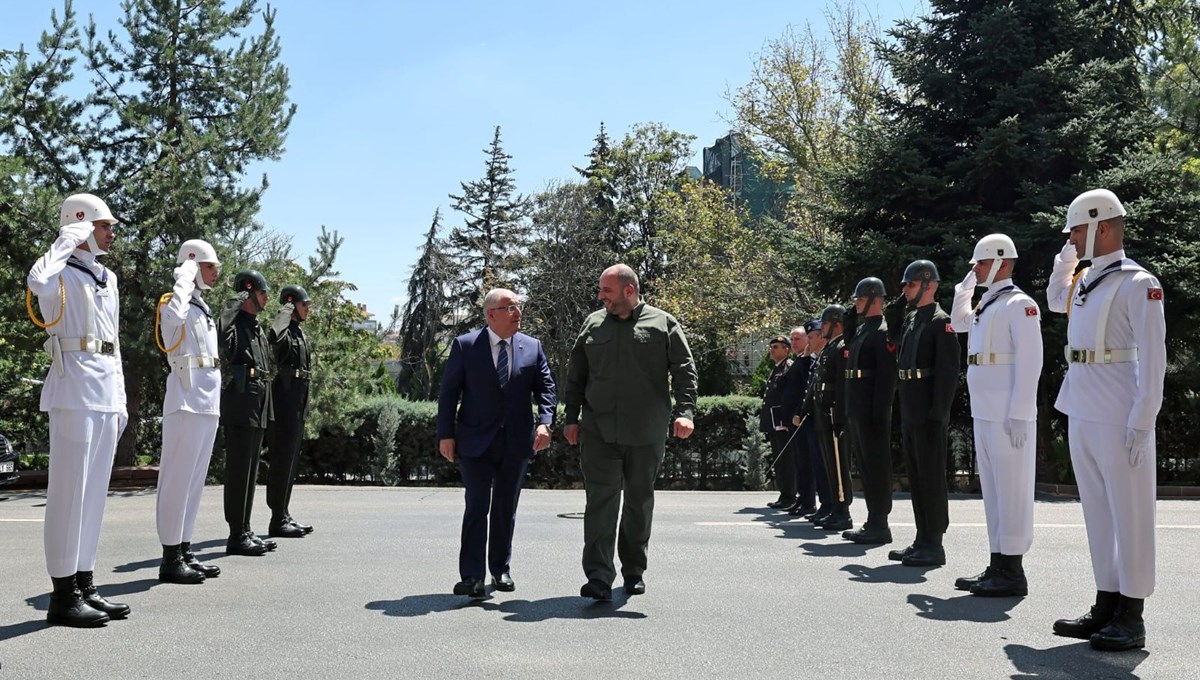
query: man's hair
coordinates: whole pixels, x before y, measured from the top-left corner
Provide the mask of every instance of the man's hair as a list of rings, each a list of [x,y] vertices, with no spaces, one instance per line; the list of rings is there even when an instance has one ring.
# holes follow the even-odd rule
[[[807,335],[807,331],[801,326],[796,326],[798,327],[793,327],[789,333],[789,335],[798,332],[802,334]]]
[[[493,308],[497,303],[501,297],[510,296],[519,299],[517,295],[511,290],[500,288],[496,288],[488,291],[484,297],[481,304],[483,309],[486,310]]]
[[[615,275],[622,289],[626,286],[632,285],[636,293],[640,292],[639,280],[635,271],[627,265],[623,264],[617,264],[610,267],[603,272],[601,276],[611,275]]]

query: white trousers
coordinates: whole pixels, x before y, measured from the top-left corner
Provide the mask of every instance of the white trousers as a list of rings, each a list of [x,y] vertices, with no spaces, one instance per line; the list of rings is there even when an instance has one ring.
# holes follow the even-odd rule
[[[984,502],[990,552],[1008,555],[1023,555],[1029,551],[1033,538],[1033,513],[1034,503],[1036,434],[1032,427],[1022,448],[1014,448],[1002,422],[974,419],[973,424],[978,469]]]
[[[1095,581],[1098,590],[1120,593],[1131,598],[1146,598],[1153,593],[1155,582],[1156,458],[1155,434],[1151,432],[1150,449],[1138,467],[1130,467],[1128,451],[1125,445],[1126,424],[1099,423],[1070,418],[1068,431],[1071,459],[1082,503]]]
[[[80,410],[54,409],[49,412],[50,447],[47,496],[44,529],[44,547],[49,575],[54,578],[73,576],[77,571],[94,571],[102,521],[117,442],[118,414]]]
[[[215,414],[200,414],[182,411],[177,411],[164,416],[162,424],[162,446],[156,503],[157,529],[160,543],[164,545],[177,545],[183,542],[191,542],[196,517],[218,428],[219,416]]]

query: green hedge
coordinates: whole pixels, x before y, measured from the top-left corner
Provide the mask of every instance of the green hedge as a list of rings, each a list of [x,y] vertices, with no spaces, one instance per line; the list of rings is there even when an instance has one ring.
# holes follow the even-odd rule
[[[411,402],[393,395],[370,399],[351,413],[351,421],[360,425],[336,431],[324,430],[317,439],[305,443],[298,477],[308,483],[351,483],[401,485],[459,485],[461,480],[456,466],[444,460],[437,452],[436,429],[436,402]],[[761,436],[756,430],[759,399],[739,396],[700,397],[696,417],[696,432],[687,440],[669,439],[658,487],[674,489],[755,489],[762,488]],[[576,447],[569,446],[561,436],[561,426],[556,424],[551,447],[536,456],[530,466],[526,486],[534,488],[583,488]]]

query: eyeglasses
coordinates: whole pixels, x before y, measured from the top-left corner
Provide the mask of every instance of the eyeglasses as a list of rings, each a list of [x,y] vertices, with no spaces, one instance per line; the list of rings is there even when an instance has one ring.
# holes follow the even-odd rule
[[[491,308],[495,311],[505,311],[511,314],[513,313],[520,312],[522,308],[520,304],[510,304],[510,305]]]

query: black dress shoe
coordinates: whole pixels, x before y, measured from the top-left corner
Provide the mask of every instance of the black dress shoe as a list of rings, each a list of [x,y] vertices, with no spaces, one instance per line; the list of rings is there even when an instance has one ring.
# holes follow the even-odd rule
[[[497,577],[495,575],[492,579],[492,584],[497,590],[505,592],[511,592],[515,590],[515,584],[509,572],[506,572]]]
[[[902,549],[891,550],[888,554],[888,559],[894,561],[902,561],[917,549],[916,543],[914,543]]]
[[[854,525],[850,514],[840,514],[836,513],[820,525],[824,530],[833,532],[842,531],[846,531],[852,529]]]
[[[253,542],[263,547],[264,550],[268,552],[276,550],[279,544],[269,538],[264,539],[253,532],[250,532],[250,537]]]
[[[302,538],[307,534],[300,527],[287,521],[285,518],[272,519],[269,525],[268,535],[271,537],[284,538]]]
[[[646,591],[646,586],[642,576],[631,576],[624,579],[624,588],[627,594],[631,596],[644,594]]]
[[[789,501],[782,499],[772,502],[767,504],[767,507],[773,509],[785,509],[789,507],[793,504],[793,501]]]
[[[252,534],[248,532],[241,532],[228,538],[226,548],[226,553],[230,555],[255,556],[260,556],[266,553],[267,549],[260,542],[256,542],[251,538]]]
[[[131,611],[129,604],[110,602],[98,594],[97,587],[93,584],[93,571],[81,571],[76,573],[75,580],[83,602],[94,609],[104,613],[112,620],[125,619]]]
[[[828,520],[833,517],[833,512],[829,510],[824,510],[805,518],[815,526],[819,527]]]
[[[191,546],[190,542],[183,542],[181,545],[181,555],[185,563],[194,570],[204,574],[206,578],[213,578],[219,576],[221,572],[220,568],[215,565],[208,565],[200,562],[190,548]]]
[[[476,579],[472,578],[461,581],[454,586],[453,594],[467,596],[473,599],[478,599],[486,597],[486,591],[483,579]]]
[[[1075,619],[1063,619],[1056,621],[1053,625],[1053,631],[1056,635],[1086,640],[1090,640],[1091,636],[1106,627],[1115,614],[1120,598],[1119,592],[1097,591],[1096,602],[1087,613]]]
[[[856,530],[843,533],[843,538],[857,544],[879,545],[891,543],[892,541],[890,530],[864,526]]]
[[[581,587],[580,592],[581,597],[587,597],[599,601],[611,601],[612,597],[611,586],[598,579],[589,579],[589,581]]]
[[[794,514],[798,516],[809,516],[814,514],[817,512],[817,508],[814,506],[803,506],[798,509]]]
[[[901,562],[904,566],[917,567],[927,567],[940,566],[944,565],[946,561],[944,549],[940,546],[922,546],[916,548],[906,556],[902,558]]]
[[[303,524],[297,521],[288,514],[285,518],[287,522],[296,526],[306,534],[313,533],[313,526]]]

